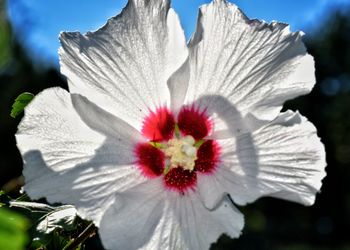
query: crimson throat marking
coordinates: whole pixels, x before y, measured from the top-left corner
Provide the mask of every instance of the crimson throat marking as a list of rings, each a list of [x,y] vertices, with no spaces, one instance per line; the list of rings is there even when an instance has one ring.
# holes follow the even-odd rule
[[[178,192],[182,194],[187,190],[196,188],[198,174],[212,174],[215,170],[219,162],[220,150],[218,143],[214,140],[210,139],[205,139],[212,130],[212,123],[204,111],[201,111],[197,108],[193,106],[183,106],[176,118],[166,107],[158,108],[155,112],[151,112],[143,121],[142,134],[150,143],[138,143],[135,147],[135,153],[137,161],[137,165],[144,176],[148,178],[154,178],[162,176],[165,187],[169,190]],[[174,144],[179,145],[186,144],[186,151],[176,151]],[[181,161],[176,161],[180,154],[180,160],[187,161],[192,161],[192,164],[187,164],[193,168],[184,165],[179,165]],[[195,155],[191,155],[193,149],[195,149]],[[174,152],[174,156],[170,156],[169,152]],[[188,141],[193,142],[193,145],[188,143]],[[174,162],[179,163],[174,166]],[[169,151],[170,144],[172,148]]]

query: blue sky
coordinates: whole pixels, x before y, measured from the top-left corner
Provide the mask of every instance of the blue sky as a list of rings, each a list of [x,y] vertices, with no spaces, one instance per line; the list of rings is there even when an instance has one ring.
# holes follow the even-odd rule
[[[58,35],[60,31],[79,31],[84,33],[90,30],[95,30],[104,24],[108,18],[120,12],[128,0],[85,0],[83,1],[73,0],[8,0],[8,10],[10,18],[18,34],[22,38],[33,55],[53,63],[57,64],[58,59],[57,50],[59,46]],[[262,19],[266,21],[276,20],[288,23],[291,25],[292,30],[307,30],[320,23],[335,6],[344,5],[350,5],[350,0],[229,0],[237,5],[245,12],[248,17]],[[188,39],[193,32],[195,25],[199,6],[211,0],[173,0],[172,5],[179,15],[187,37]]]

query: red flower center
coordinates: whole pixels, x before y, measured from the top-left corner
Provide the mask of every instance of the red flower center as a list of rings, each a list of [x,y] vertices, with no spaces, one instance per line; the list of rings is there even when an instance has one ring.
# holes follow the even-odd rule
[[[165,107],[157,109],[156,112],[152,112],[144,119],[143,124],[142,133],[149,141],[149,143],[140,143],[136,145],[135,152],[137,160],[137,164],[141,171],[146,177],[151,178],[162,176],[165,185],[168,189],[177,191],[183,193],[188,189],[195,189],[197,181],[197,174],[210,174],[214,172],[218,162],[220,149],[216,141],[206,139],[212,128],[212,124],[205,111],[201,111],[192,106],[190,107],[185,106],[180,111],[177,118]]]

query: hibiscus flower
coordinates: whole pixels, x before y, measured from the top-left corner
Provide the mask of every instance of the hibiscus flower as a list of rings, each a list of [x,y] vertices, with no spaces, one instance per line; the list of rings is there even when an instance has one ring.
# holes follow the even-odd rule
[[[50,203],[58,202],[75,205],[78,214],[96,224],[105,249],[206,249],[224,233],[233,238],[239,237],[244,224],[243,215],[233,206],[247,204],[263,196],[272,196],[309,205],[313,204],[325,173],[325,151],[314,126],[296,111],[280,112],[284,101],[310,92],[315,83],[313,58],[306,52],[300,32],[291,33],[288,25],[274,22],[270,24],[256,20],[250,20],[234,5],[222,0],[217,0],[201,7],[196,31],[187,45],[176,13],[171,9],[169,0],[130,0],[120,15],[112,18],[101,29],[83,35],[77,32],[61,33],[60,64],[62,73],[67,77],[69,92],[60,88],[47,89],[37,95],[27,108],[16,135],[18,145],[24,160],[25,190],[34,200],[45,196]]]

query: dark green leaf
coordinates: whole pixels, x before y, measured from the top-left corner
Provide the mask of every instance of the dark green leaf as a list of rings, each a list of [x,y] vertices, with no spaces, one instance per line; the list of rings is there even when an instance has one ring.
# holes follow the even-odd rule
[[[39,233],[48,234],[52,233],[55,229],[61,229],[66,231],[70,231],[76,229],[76,217],[77,219],[76,209],[71,205],[54,206],[50,206],[46,204],[34,202],[11,201],[9,206],[13,207],[25,209],[30,211],[32,216],[36,214],[35,218],[36,217],[40,217],[36,221],[35,225],[36,229]]]
[[[30,102],[34,97],[34,95],[30,93],[26,92],[21,94],[15,99],[14,105],[13,103],[11,112],[10,116],[14,118],[18,116]]]
[[[4,191],[0,190],[0,207],[7,205],[11,199],[12,198],[8,196]]]

